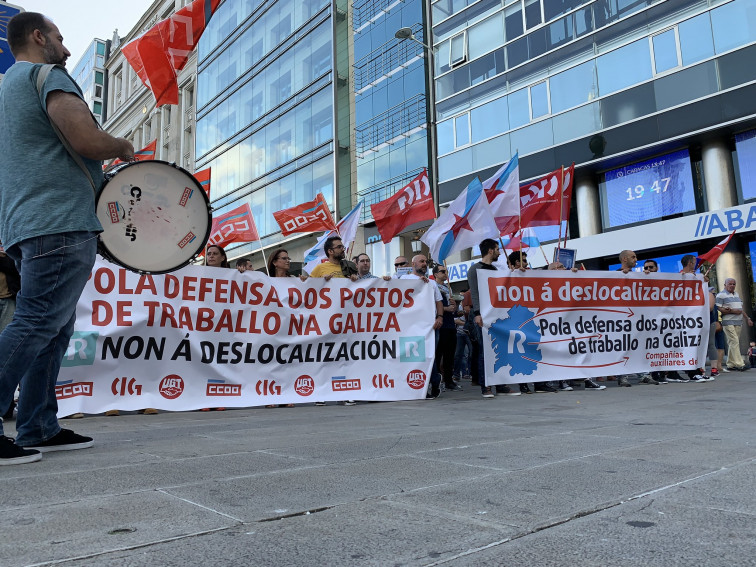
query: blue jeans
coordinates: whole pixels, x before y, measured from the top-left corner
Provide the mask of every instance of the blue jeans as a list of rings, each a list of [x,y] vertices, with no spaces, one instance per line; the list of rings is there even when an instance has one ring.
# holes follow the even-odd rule
[[[470,337],[465,333],[457,333],[456,339],[457,338],[454,361],[453,375],[462,376],[470,374],[470,358],[472,351],[472,347]]]
[[[74,328],[76,306],[93,267],[97,249],[97,235],[91,232],[71,232],[30,238],[10,247],[6,252],[15,262],[21,276],[21,289],[16,298],[16,311],[12,322],[0,335],[0,416],[6,412],[12,400],[17,385],[21,383],[16,425],[18,446],[33,445],[49,439],[59,433],[55,387],[60,366]]]

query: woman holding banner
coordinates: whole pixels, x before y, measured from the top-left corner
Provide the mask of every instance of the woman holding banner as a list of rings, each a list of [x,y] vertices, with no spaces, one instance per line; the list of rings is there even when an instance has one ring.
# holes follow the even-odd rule
[[[271,257],[268,262],[267,267],[268,273],[270,277],[296,277],[289,273],[291,260],[288,253],[285,249],[278,249]],[[295,407],[294,404],[272,404],[264,406],[267,408],[286,407]]]
[[[211,267],[230,268],[224,248],[218,245],[208,245],[205,250],[205,265]],[[225,411],[225,407],[219,407],[217,408],[212,408],[216,411]],[[203,408],[199,411],[210,411],[210,408]]]

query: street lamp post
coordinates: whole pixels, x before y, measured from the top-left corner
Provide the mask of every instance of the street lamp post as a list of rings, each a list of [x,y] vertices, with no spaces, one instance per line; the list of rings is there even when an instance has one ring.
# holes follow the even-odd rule
[[[435,209],[438,217],[440,203],[439,194],[437,168],[437,146],[436,123],[435,90],[435,82],[433,77],[434,71],[434,55],[432,46],[424,43],[416,38],[413,31],[410,27],[404,27],[395,32],[395,38],[402,40],[408,40],[413,41],[421,45],[427,54],[426,75],[426,90],[428,98],[429,111],[428,116],[430,124],[428,129],[429,145],[429,161],[428,166]]]

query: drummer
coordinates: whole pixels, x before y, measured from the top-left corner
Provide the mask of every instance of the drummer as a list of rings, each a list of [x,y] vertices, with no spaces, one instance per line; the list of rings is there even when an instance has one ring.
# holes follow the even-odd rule
[[[99,129],[84,100],[80,89],[63,67],[70,54],[56,25],[42,14],[22,11],[7,23],[7,41],[16,62],[6,73],[0,86],[0,238],[21,273],[21,287],[13,320],[0,337],[0,416],[8,409],[17,385],[24,380],[19,399],[15,441],[4,436],[0,421],[0,465],[26,463],[40,460],[43,452],[86,448],[93,445],[92,439],[61,428],[58,422],[55,386],[61,362],[73,332],[76,306],[94,263],[97,246],[97,234],[103,230],[95,215],[95,193],[84,167],[97,188],[103,183],[101,160],[118,157],[124,160],[133,160],[134,148],[126,139],[113,137]],[[49,74],[38,92],[36,79],[43,64],[59,64]],[[70,144],[70,154],[52,127],[52,120]],[[73,158],[73,154],[84,164],[81,168]]]

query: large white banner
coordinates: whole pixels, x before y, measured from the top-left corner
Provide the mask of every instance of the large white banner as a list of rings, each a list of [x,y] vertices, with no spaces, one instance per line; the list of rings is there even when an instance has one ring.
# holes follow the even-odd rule
[[[578,272],[533,270],[507,273],[481,270],[478,274],[487,385],[574,379],[655,371],[692,369],[705,365],[709,326],[708,292],[701,276],[661,273],[646,275],[635,273],[583,271]]]
[[[434,306],[432,286],[419,280],[358,280],[310,278],[305,283],[296,278],[270,278],[258,272],[191,266],[167,275],[139,275],[98,259],[77,309],[76,329],[65,356],[56,388],[60,416],[77,412],[98,413],[110,409],[133,410],[150,407],[168,410],[188,410],[206,407],[233,407],[338,400],[400,400],[424,398],[434,356]]]

